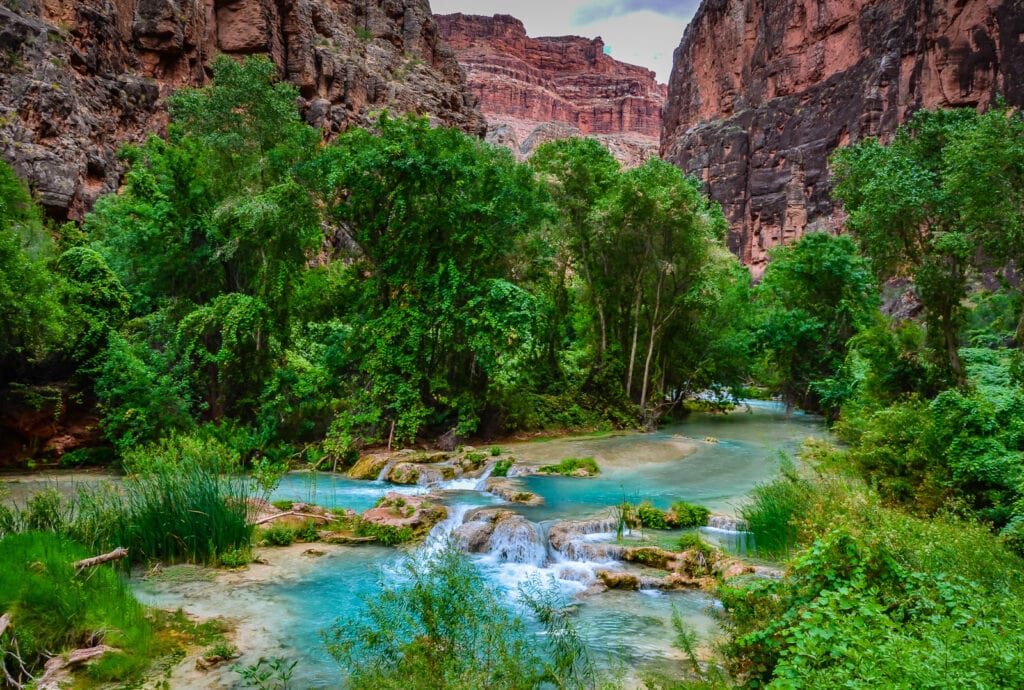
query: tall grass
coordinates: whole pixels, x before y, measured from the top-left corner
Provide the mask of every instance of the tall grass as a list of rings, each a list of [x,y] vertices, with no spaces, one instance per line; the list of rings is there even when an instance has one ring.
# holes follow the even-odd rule
[[[122,516],[112,527],[108,543],[127,546],[136,561],[158,560],[215,563],[220,553],[249,547],[254,529],[247,519],[249,489],[244,479],[221,476],[192,462],[180,465],[158,465],[148,474],[126,481],[115,509]],[[106,513],[107,507],[99,506]]]
[[[9,509],[0,518],[0,534],[39,530],[69,536],[95,554],[119,546],[128,547],[131,562],[142,563],[153,561],[215,564],[222,553],[246,550],[251,546],[253,527],[247,520],[249,485],[243,477],[218,474],[215,467],[206,467],[190,459],[172,463],[157,462],[150,465],[145,474],[127,478],[120,484],[80,491],[76,497],[64,501],[55,491],[43,492],[29,501],[25,510]]]
[[[106,643],[122,652],[108,656],[90,666],[89,675],[95,679],[125,681],[140,674],[148,664],[156,642],[153,626],[127,586],[113,569],[106,567],[91,568],[87,573],[78,574],[72,564],[77,560],[92,554],[84,547],[63,536],[35,531],[11,534],[0,540],[0,610],[11,614],[13,625],[13,639],[9,630],[0,641],[1,658],[12,678],[26,680],[24,671],[32,673],[43,665],[50,655],[66,649]],[[25,666],[23,670],[13,654],[15,650]]]
[[[748,524],[748,529],[754,536],[754,543],[757,555],[764,557],[786,557],[797,544],[797,530],[795,522],[808,507],[810,487],[806,480],[799,476],[791,464],[783,467],[782,474],[770,483],[756,486],[750,494],[750,501],[739,510],[742,517]]]

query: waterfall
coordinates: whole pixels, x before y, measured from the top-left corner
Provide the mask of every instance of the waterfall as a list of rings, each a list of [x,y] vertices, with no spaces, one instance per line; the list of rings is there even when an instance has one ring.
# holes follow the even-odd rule
[[[500,562],[515,563],[543,567],[547,558],[547,549],[535,525],[520,516],[515,516],[497,522],[488,543],[488,553]]]
[[[473,490],[478,491],[487,491],[487,481],[493,472],[497,463],[490,463],[485,469],[483,473],[473,486]]]
[[[444,480],[442,473],[435,467],[428,465],[417,465],[418,473],[417,484],[421,486],[438,486],[442,484]]]
[[[466,514],[473,506],[465,504],[455,504],[447,508],[447,515],[446,519],[436,524],[429,532],[421,548],[426,553],[431,554],[443,548],[448,541],[454,529],[463,523]]]
[[[396,458],[392,458],[385,463],[378,476],[376,481],[381,482],[385,482],[389,473],[394,466],[399,460]]]
[[[744,532],[748,530],[748,526],[745,520],[737,517],[724,515],[711,515],[708,519],[707,528],[733,532]]]

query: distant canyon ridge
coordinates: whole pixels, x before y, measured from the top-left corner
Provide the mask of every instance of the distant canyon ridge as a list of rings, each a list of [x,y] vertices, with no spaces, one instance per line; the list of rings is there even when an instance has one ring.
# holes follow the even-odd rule
[[[374,110],[411,111],[511,148],[522,160],[544,141],[570,136],[596,136],[627,166],[658,155],[702,179],[731,222],[730,248],[758,275],[771,248],[814,230],[839,231],[844,216],[831,200],[827,158],[833,149],[868,136],[887,137],[918,108],[961,106],[984,107],[1001,94],[1012,105],[1024,105],[1024,0],[704,0],[677,48],[669,85],[660,85],[651,70],[619,62],[605,54],[602,40],[576,37],[531,38],[519,20],[509,16],[432,15],[428,0],[6,0],[0,4],[0,153],[31,185],[37,198],[55,219],[80,219],[99,195],[116,190],[123,171],[116,150],[166,126],[165,98],[176,86],[206,84],[213,55],[268,54],[278,66],[280,76],[298,87],[302,117],[331,137],[350,126],[368,123]]]
[[[488,124],[487,141],[510,147],[520,160],[527,157],[543,142],[567,137],[592,136],[600,140],[624,165],[632,166],[657,155],[668,86],[657,83],[653,70],[621,62],[606,54],[603,40],[570,36],[530,38],[520,20],[508,15],[485,16],[454,14],[436,16],[441,37],[453,48]]]

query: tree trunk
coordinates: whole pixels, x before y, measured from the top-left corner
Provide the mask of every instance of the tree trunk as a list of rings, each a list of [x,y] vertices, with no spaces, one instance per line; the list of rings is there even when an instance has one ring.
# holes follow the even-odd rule
[[[644,370],[640,403],[642,409],[646,408],[649,380],[649,375],[651,360],[653,356],[655,338],[658,328],[657,320],[659,315],[662,286],[664,278],[664,274],[660,273],[657,285],[656,294],[655,306],[651,321],[650,337]]]
[[[641,301],[641,293],[638,282],[636,293],[632,342],[628,364],[626,386],[625,391],[629,399],[631,397],[633,373],[635,368],[635,362],[638,342],[639,320]]]

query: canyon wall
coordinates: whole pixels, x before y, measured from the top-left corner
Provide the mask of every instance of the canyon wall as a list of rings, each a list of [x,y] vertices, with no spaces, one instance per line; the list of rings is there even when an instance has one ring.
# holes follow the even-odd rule
[[[656,154],[667,87],[658,84],[651,70],[617,61],[605,53],[603,41],[573,36],[530,38],[520,20],[500,14],[492,17],[455,14],[436,16],[441,37],[453,47],[489,125],[488,140],[510,147],[523,158],[540,144],[551,139],[590,135],[600,139],[621,161],[632,165]]]
[[[426,114],[437,122],[483,137],[487,127],[452,51],[441,41],[427,0],[8,0],[0,5],[0,154],[28,179],[38,199],[55,218],[80,218],[100,194],[116,190],[122,169],[115,154],[122,143],[137,141],[167,124],[164,100],[174,87],[207,83],[211,58],[218,53],[240,56],[257,53],[270,55],[281,75],[300,89],[303,117],[330,136],[353,124],[366,124],[371,111],[382,108]]]
[[[868,136],[888,137],[910,114],[921,108],[989,105],[999,93],[1016,106],[1024,103],[1024,1],[1015,0],[704,0],[676,51],[661,139],[661,156],[705,180],[712,197],[722,203],[731,226],[730,246],[757,275],[763,268],[769,247],[794,240],[810,230],[834,230],[842,226],[842,213],[830,199],[827,157],[835,148]]]

